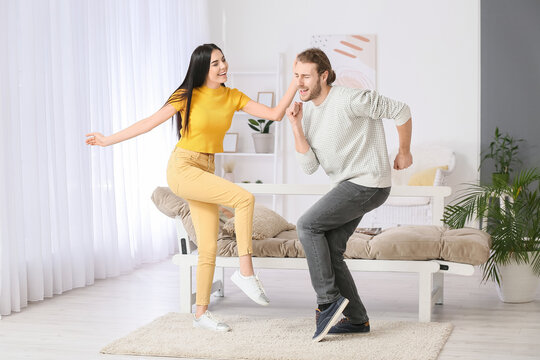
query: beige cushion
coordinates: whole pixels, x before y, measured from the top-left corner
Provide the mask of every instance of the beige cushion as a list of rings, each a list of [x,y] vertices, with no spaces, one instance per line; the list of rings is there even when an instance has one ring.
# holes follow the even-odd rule
[[[288,230],[280,233],[274,238],[269,238],[253,242],[253,255],[259,257],[291,257],[295,258],[300,257],[306,257],[301,244],[298,240],[296,230]],[[236,239],[233,237],[223,232],[218,241],[218,256],[238,256]]]
[[[406,226],[387,229],[380,234],[372,236],[359,233],[355,233],[349,238],[345,254],[345,258],[358,259],[415,260],[426,260],[439,259],[448,261],[478,265],[485,263],[489,256],[491,241],[489,234],[477,229],[467,228],[451,230],[443,227],[425,225],[427,226]],[[253,242],[254,256],[275,257],[306,257],[301,245],[297,237],[296,231],[285,231],[272,238]],[[218,241],[218,255],[223,256],[236,256],[236,242],[232,236],[225,236]]]
[[[491,236],[485,232],[476,229],[468,228],[460,229],[446,230],[443,235],[443,239],[441,253],[441,258],[456,262],[465,263],[469,263],[475,265],[480,265],[486,262],[489,256],[491,243]]]
[[[285,219],[275,212],[263,205],[255,204],[253,217],[252,240],[260,240],[268,238],[272,238],[276,235],[284,231],[295,229],[295,225],[288,223]],[[235,236],[235,218],[233,217],[227,221],[223,227],[223,231],[232,236]]]
[[[388,229],[375,236],[355,233],[349,238],[345,254],[345,258],[409,260],[423,260],[438,259],[475,265],[480,265],[486,262],[489,256],[491,241],[489,234],[477,229],[467,228],[451,230],[443,227],[426,225],[424,226],[405,226]],[[263,206],[256,204],[254,213],[253,238],[259,240],[253,243],[254,256],[265,257],[306,257],[302,247],[297,237],[294,225],[290,224],[278,214]],[[183,199],[177,196],[167,187],[158,187],[152,195],[152,199],[158,209],[170,217],[180,216],[190,239],[196,243],[196,235],[191,220],[188,203]],[[218,241],[218,255],[223,256],[237,256],[236,241],[234,237],[234,218],[228,218],[233,214],[220,207],[220,223],[226,221]]]
[[[372,238],[370,242],[370,256],[375,259],[400,260],[421,260],[438,259],[440,254],[441,242],[441,228],[434,226],[406,226],[391,228]]]
[[[152,194],[152,200],[156,206],[161,212],[170,217],[173,218],[180,216],[183,225],[189,237],[189,240],[196,244],[197,242],[196,233],[191,219],[189,205],[187,201],[173,193],[169,187],[157,187]]]
[[[189,207],[186,201],[176,195],[167,187],[157,187],[152,194],[151,198],[155,205],[161,212],[170,217],[174,218],[179,215],[189,212]]]
[[[353,258],[364,259],[371,259],[369,243],[373,236],[360,233],[354,233],[349,239],[344,256],[346,258],[350,258],[355,259]]]

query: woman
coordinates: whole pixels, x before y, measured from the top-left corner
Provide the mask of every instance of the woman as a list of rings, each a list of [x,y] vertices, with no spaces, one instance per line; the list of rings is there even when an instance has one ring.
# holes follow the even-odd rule
[[[193,326],[216,331],[230,331],[229,326],[217,320],[207,311],[215,266],[218,230],[218,203],[235,208],[235,226],[240,264],[240,270],[235,272],[231,278],[236,285],[253,300],[261,305],[268,305],[269,301],[259,280],[254,274],[251,257],[252,251],[252,224],[254,201],[254,196],[242,188],[214,174],[214,154],[223,151],[223,141],[225,133],[230,127],[234,111],[242,110],[254,116],[271,120],[280,121],[283,117],[296,92],[296,87],[293,81],[284,96],[276,107],[271,108],[253,101],[240,91],[225,87],[228,65],[220,48],[213,44],[204,44],[194,49],[185,79],[180,86],[170,97],[163,107],[153,115],[109,136],[95,132],[87,134],[86,143],[90,145],[107,146],[129,139],[149,131],[178,113],[177,127],[179,140],[169,160],[167,172],[168,185],[174,193],[188,201],[198,241],[198,251],[196,310],[193,321]]]

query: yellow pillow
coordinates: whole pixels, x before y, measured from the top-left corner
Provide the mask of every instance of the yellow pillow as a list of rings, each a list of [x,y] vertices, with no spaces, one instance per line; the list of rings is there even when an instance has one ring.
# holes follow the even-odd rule
[[[440,167],[435,167],[418,172],[413,174],[410,178],[408,184],[410,186],[433,186],[437,170],[440,169],[444,170],[448,170],[448,166],[438,166]]]

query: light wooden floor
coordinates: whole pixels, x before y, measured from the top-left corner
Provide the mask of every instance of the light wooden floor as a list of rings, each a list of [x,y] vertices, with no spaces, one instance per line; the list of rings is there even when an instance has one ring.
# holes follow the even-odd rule
[[[143,359],[143,357],[102,355],[98,351],[108,343],[165,313],[177,310],[177,269],[168,261],[157,264],[148,265],[131,274],[112,279],[99,281],[95,285],[81,289],[77,289],[45,301],[33,303],[21,312],[0,319],[0,360],[28,359],[108,359],[112,360]],[[439,359],[443,360],[456,359],[492,360],[505,359],[540,359],[540,292],[533,303],[516,305],[501,303],[492,284],[481,285],[478,271],[474,277],[446,276],[445,304],[435,308],[434,321],[451,322],[455,328]],[[259,274],[272,301],[271,306],[263,308],[248,300],[228,279],[231,273],[226,270],[226,298],[213,298],[211,310],[216,314],[244,314],[250,316],[313,316],[314,296],[307,271],[293,270],[282,271],[270,270],[261,270]],[[415,276],[407,274],[377,273],[354,273],[355,280],[373,322],[381,319],[417,321],[417,282]]]

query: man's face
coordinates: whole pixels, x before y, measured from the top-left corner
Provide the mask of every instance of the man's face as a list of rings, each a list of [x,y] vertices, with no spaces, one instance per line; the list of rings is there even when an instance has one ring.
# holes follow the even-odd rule
[[[296,80],[297,87],[300,95],[300,99],[305,102],[315,99],[321,94],[321,78],[317,72],[317,65],[313,63],[305,63],[298,61],[295,65],[294,73]]]

